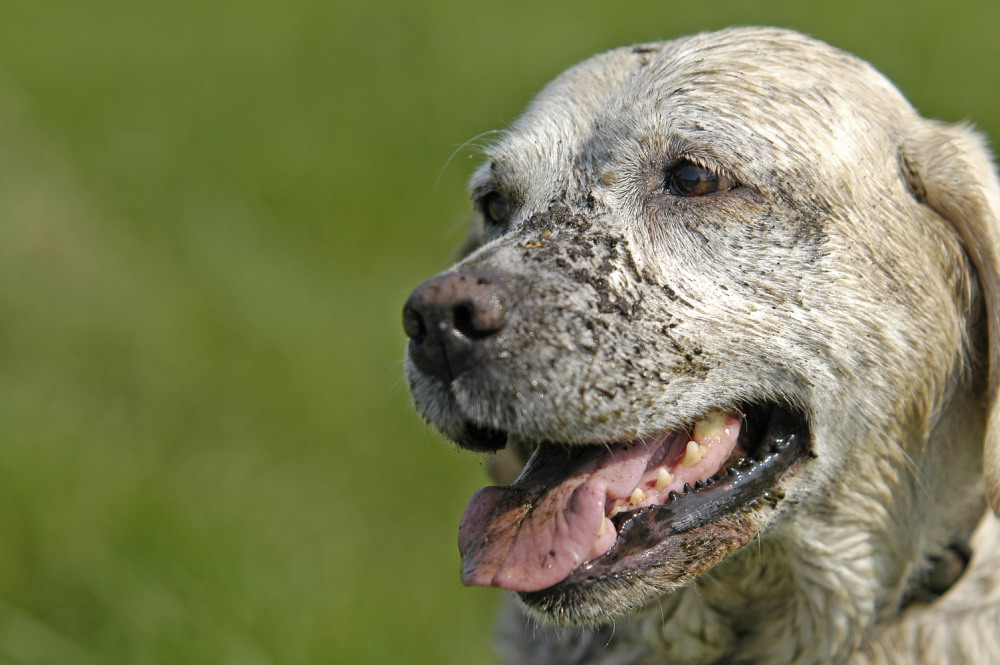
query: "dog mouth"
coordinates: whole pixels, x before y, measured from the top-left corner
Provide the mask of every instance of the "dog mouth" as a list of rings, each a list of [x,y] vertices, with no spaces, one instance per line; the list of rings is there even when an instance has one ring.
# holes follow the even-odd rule
[[[805,417],[775,403],[712,412],[689,426],[662,434],[617,444],[572,446],[549,442],[538,444],[518,479],[511,486],[482,488],[471,499],[462,518],[459,534],[463,580],[467,585],[492,586],[521,592],[523,600],[539,602],[568,591],[640,575],[645,570],[688,561],[674,577],[678,582],[693,576],[754,536],[745,526],[745,516],[764,506],[774,506],[782,498],[781,481],[808,451],[809,430]],[[694,550],[700,552],[697,562],[690,558]]]

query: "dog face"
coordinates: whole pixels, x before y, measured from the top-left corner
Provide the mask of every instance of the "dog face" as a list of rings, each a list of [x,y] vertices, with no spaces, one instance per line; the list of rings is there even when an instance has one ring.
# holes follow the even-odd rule
[[[707,574],[746,578],[750,570],[782,567],[819,556],[870,581],[872,597],[843,611],[861,632],[900,602],[926,557],[967,534],[981,512],[983,433],[993,390],[988,353],[996,298],[996,183],[986,154],[968,130],[940,126],[919,118],[894,87],[868,65],[827,45],[784,30],[738,29],[608,52],[574,67],[550,84],[494,147],[471,183],[477,216],[466,256],[449,270],[417,287],[403,314],[408,336],[407,374],[417,409],[430,424],[464,447],[498,453],[495,470],[512,457],[527,465],[512,485],[482,489],[468,506],[459,531],[465,582],[514,589],[534,615],[564,623],[600,623],[639,609]],[[755,539],[775,550],[773,561],[751,560],[741,548]]]

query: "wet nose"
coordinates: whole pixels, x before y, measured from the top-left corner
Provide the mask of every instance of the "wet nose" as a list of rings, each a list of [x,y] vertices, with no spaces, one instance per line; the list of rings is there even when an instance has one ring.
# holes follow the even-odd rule
[[[410,339],[409,348],[410,357],[419,370],[448,382],[472,367],[482,359],[491,340],[504,328],[507,320],[507,294],[502,276],[495,272],[468,271],[442,274],[425,281],[415,289],[404,306],[403,315],[404,330]]]

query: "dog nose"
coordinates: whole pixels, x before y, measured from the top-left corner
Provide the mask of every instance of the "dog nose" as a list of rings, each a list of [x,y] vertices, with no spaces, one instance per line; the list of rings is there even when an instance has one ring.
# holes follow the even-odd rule
[[[482,359],[488,341],[504,328],[507,318],[507,293],[501,276],[494,272],[469,271],[442,274],[423,282],[411,294],[403,309],[403,327],[409,338],[409,354],[418,369],[448,382],[466,371]]]

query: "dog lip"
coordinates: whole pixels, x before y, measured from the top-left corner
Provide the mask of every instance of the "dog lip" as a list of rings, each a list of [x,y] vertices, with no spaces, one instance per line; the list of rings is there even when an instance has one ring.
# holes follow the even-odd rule
[[[462,426],[462,431],[456,435],[456,443],[463,448],[477,452],[494,453],[506,447],[508,440],[508,435],[505,431],[487,426],[478,424],[471,421],[465,421]]]
[[[519,594],[528,605],[549,605],[564,594],[577,594],[589,588],[597,592],[601,584],[641,576],[644,570],[663,566],[665,562],[685,559],[685,551],[715,540],[714,553],[710,561],[703,557],[686,570],[678,571],[675,577],[683,581],[691,578],[750,540],[738,523],[742,513],[752,512],[756,506],[776,506],[784,497],[777,487],[780,480],[786,477],[797,461],[808,454],[809,430],[807,421],[800,415],[773,405],[767,409],[750,409],[758,419],[766,412],[768,419],[766,429],[757,444],[755,455],[727,468],[724,475],[713,478],[711,483],[699,488],[690,488],[667,503],[650,506],[616,516],[613,521],[618,531],[617,541],[606,553],[582,564],[561,581],[545,589]]]

